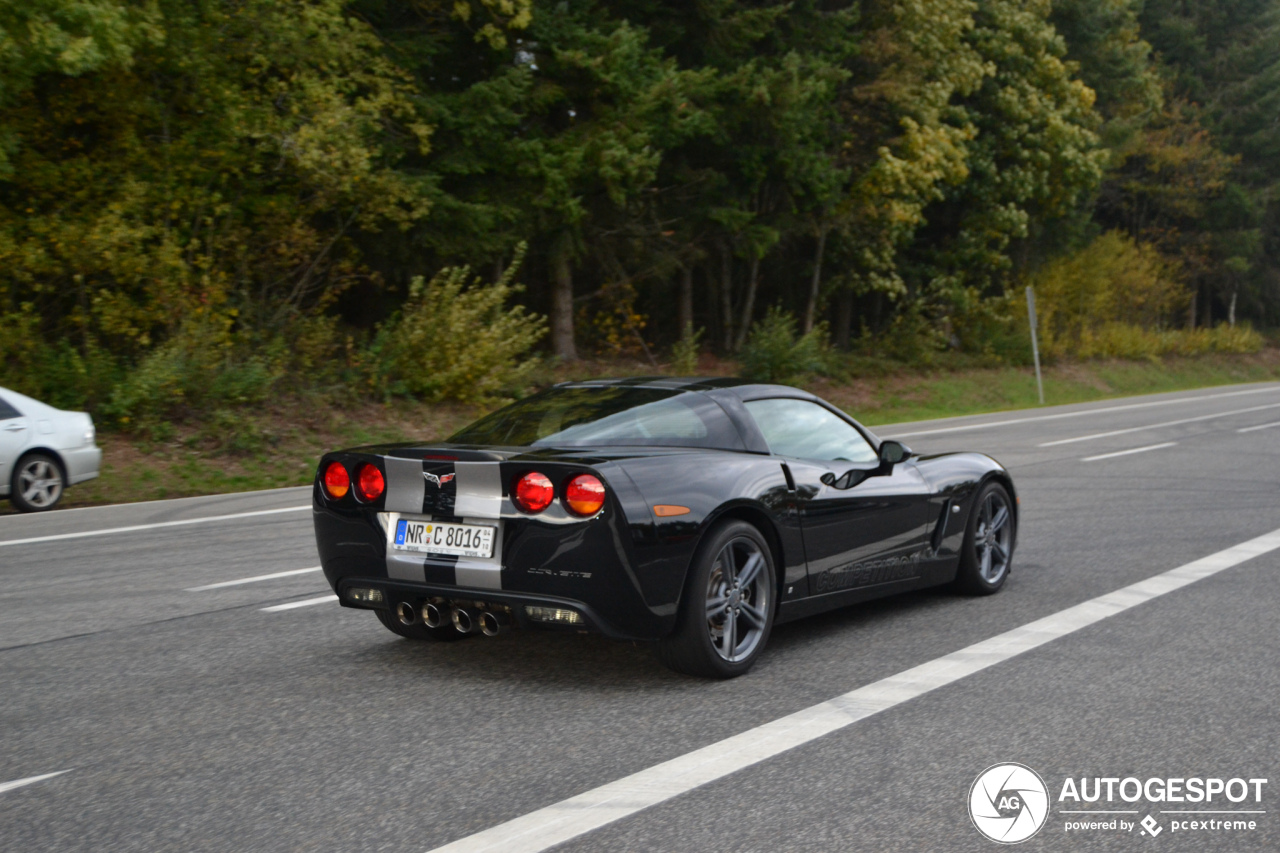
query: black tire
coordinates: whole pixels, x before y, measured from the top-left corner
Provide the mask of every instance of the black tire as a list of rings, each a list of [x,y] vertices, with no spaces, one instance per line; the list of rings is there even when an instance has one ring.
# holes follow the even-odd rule
[[[1016,516],[1013,503],[1005,487],[993,481],[982,486],[971,508],[966,526],[958,572],[953,586],[957,591],[972,595],[988,595],[999,592],[1011,572],[1016,530]]]
[[[724,679],[740,676],[752,667],[767,643],[777,605],[776,573],[768,543],[757,529],[746,522],[731,520],[718,525],[709,532],[695,555],[687,581],[675,631],[659,642],[658,651],[660,661],[675,671],[694,676]]]
[[[12,472],[10,487],[10,502],[19,512],[40,512],[54,509],[60,502],[65,490],[65,476],[60,461],[46,453],[32,452],[19,459]]]
[[[463,639],[474,634],[465,634],[460,632],[450,624],[433,628],[424,624],[420,620],[410,625],[403,625],[392,610],[377,609],[375,612],[380,622],[390,631],[402,637],[413,640],[451,641]]]

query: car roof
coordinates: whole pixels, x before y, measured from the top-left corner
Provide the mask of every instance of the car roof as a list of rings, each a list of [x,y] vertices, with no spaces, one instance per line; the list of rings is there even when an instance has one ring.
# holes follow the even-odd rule
[[[62,413],[59,409],[5,387],[0,387],[0,394],[13,406],[21,411],[24,416],[31,417],[47,417],[52,414]]]
[[[720,391],[729,393],[743,400],[757,399],[763,397],[790,397],[813,400],[819,399],[810,393],[787,385],[757,382],[737,377],[687,377],[641,376],[637,377],[593,379],[558,383],[553,387],[562,388],[614,387],[620,386],[694,392]]]
[[[672,390],[678,392],[704,393],[714,398],[729,395],[741,402],[780,397],[812,401],[838,412],[844,417],[853,421],[876,447],[882,440],[871,430],[846,413],[814,394],[791,386],[757,382],[737,377],[687,377],[641,376],[624,378],[608,378],[562,382],[552,387],[562,388],[616,387],[621,386]],[[759,445],[748,436],[743,436],[750,450],[767,452],[767,448]],[[755,425],[746,426],[740,423],[738,428],[757,432]],[[764,438],[757,436],[757,440],[762,442]],[[735,423],[741,419],[734,416]]]

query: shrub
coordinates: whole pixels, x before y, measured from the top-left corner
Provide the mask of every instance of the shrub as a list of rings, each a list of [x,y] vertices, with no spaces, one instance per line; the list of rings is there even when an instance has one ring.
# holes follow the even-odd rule
[[[262,347],[254,351],[249,342],[235,340],[230,331],[233,314],[206,315],[188,320],[173,337],[144,356],[133,370],[117,385],[101,411],[116,424],[159,441],[172,433],[172,421],[233,407],[260,404],[269,399],[284,372],[282,345]]]
[[[1119,232],[1106,233],[1078,253],[1048,263],[1032,279],[1036,300],[1039,341],[1042,353],[1048,357],[1068,355],[1138,357],[1157,354],[1159,334],[1179,324],[1191,295],[1180,279],[1179,270],[1150,245],[1141,245]]]
[[[691,376],[697,373],[700,350],[700,343],[705,330],[701,328],[695,331],[687,327],[682,337],[672,348],[670,369],[676,376]]]
[[[406,394],[433,401],[449,399],[480,404],[518,391],[538,362],[525,354],[547,333],[545,317],[527,312],[522,306],[505,307],[509,297],[521,289],[512,283],[525,250],[522,244],[515,259],[497,282],[486,286],[477,278],[472,279],[469,267],[444,268],[427,284],[420,276],[413,280],[408,300],[401,311],[381,329],[373,346],[378,385],[385,394]]]
[[[797,338],[796,317],[777,306],[769,309],[764,318],[754,324],[740,355],[743,376],[756,381],[786,383],[806,374],[827,372],[829,355],[827,342],[828,334],[825,322],[819,323],[808,333]]]
[[[90,336],[78,349],[68,339],[52,343],[42,331],[40,319],[30,304],[23,304],[17,311],[0,314],[0,384],[58,408],[80,410],[92,410],[105,399],[122,374],[119,362]]]

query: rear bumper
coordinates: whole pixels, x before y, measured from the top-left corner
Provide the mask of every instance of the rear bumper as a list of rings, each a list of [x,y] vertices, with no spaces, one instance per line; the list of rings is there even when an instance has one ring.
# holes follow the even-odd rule
[[[623,546],[627,532],[616,516],[605,515],[579,526],[547,525],[532,519],[502,519],[500,539],[501,559],[494,571],[483,573],[490,584],[482,587],[473,581],[479,574],[463,571],[448,561],[398,553],[388,559],[386,537],[374,507],[337,508],[318,504],[313,511],[317,548],[326,578],[345,606],[374,610],[404,602],[419,606],[433,599],[509,607],[518,624],[527,625],[525,606],[546,606],[572,610],[582,615],[583,623],[565,627],[596,632],[616,639],[653,640],[667,635],[674,627],[676,604],[653,606],[646,601],[636,579],[636,571]],[[350,601],[346,592],[354,585],[383,591],[383,602],[376,607]]]
[[[99,476],[102,454],[100,447],[92,446],[60,451],[66,469],[67,477],[67,485],[73,485]]]
[[[611,624],[585,602],[560,597],[517,592],[477,589],[445,585],[408,583],[380,578],[347,577],[338,583],[336,588],[341,606],[357,609],[394,609],[398,603],[407,602],[417,610],[429,601],[443,601],[451,606],[477,606],[483,609],[493,609],[495,605],[508,608],[518,627],[548,628],[554,630],[593,631],[615,639],[640,640],[650,638],[633,636]],[[575,611],[582,617],[583,622],[574,624],[545,623],[531,620],[525,609],[528,605]],[[376,605],[351,602],[347,593],[353,588],[376,589],[382,592],[383,601]]]

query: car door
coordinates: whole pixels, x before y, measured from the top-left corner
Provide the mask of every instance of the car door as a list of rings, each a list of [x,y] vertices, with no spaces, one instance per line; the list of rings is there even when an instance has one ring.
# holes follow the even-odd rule
[[[31,435],[31,425],[28,419],[0,395],[0,485],[9,486],[15,460],[24,447],[29,443]]]
[[[836,413],[813,401],[791,398],[767,398],[744,403],[773,453],[783,459],[794,481],[799,510],[811,593],[820,594],[916,578],[920,573],[920,560],[927,536],[929,486],[910,460],[889,466],[881,465],[878,452],[858,428]]]

